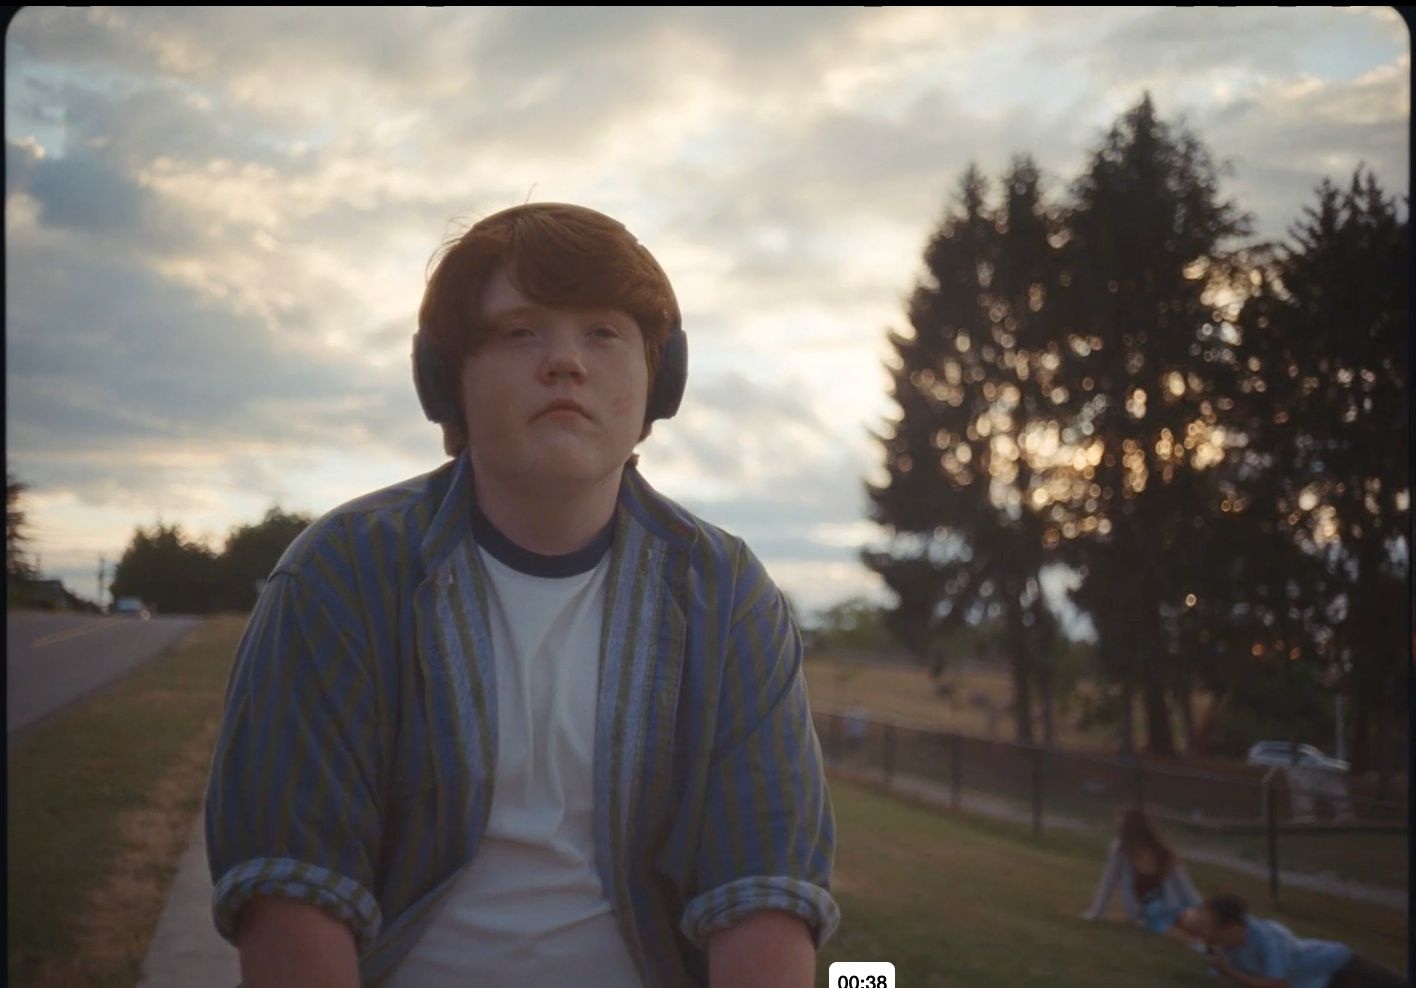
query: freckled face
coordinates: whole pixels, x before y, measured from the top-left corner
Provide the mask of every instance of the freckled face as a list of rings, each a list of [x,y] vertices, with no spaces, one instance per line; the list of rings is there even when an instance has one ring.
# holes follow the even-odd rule
[[[643,426],[648,392],[648,373],[643,336],[634,318],[619,310],[560,310],[546,307],[527,299],[503,269],[489,280],[482,299],[482,318],[490,330],[484,342],[463,362],[461,392],[467,424],[468,448],[475,472],[509,486],[582,485],[617,477],[638,441]]]

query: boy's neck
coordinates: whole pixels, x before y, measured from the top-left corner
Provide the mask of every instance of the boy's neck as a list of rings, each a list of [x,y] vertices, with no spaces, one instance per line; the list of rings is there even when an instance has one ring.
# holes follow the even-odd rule
[[[474,492],[478,509],[498,531],[517,546],[539,555],[558,556],[570,554],[586,547],[602,532],[612,519],[618,500],[623,473],[622,468],[603,480],[577,489],[534,489],[510,488],[474,473]]]

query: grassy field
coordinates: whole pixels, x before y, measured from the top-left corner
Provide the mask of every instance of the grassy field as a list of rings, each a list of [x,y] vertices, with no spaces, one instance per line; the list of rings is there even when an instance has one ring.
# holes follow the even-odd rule
[[[1102,863],[1096,843],[1059,834],[1033,841],[1027,828],[921,807],[837,780],[831,785],[838,827],[835,893],[842,910],[842,926],[822,954],[817,983],[824,986],[831,961],[882,960],[894,963],[899,986],[989,985],[995,988],[1166,985],[1214,988],[1200,957],[1167,940],[1130,927],[1121,920],[1118,902],[1112,902],[1111,922],[1089,923],[1078,916],[1088,906]],[[1280,919],[1299,935],[1344,941],[1368,956],[1405,971],[1407,942],[1405,916],[1395,911],[1296,890],[1285,891],[1280,907],[1270,906],[1263,882],[1197,864],[1189,867],[1201,890],[1236,892],[1250,901],[1256,914]]]
[[[130,988],[137,983],[146,951],[200,801],[226,680],[245,617],[220,617],[211,619],[131,675],[11,739],[7,763],[8,916],[8,984],[28,988]]]
[[[1406,890],[1408,883],[1409,835],[1402,833],[1315,834],[1285,833],[1279,837],[1280,859],[1310,871],[1332,873],[1359,882],[1392,889]],[[1249,834],[1231,841],[1236,853],[1249,860],[1261,863],[1267,862],[1267,844],[1261,835]]]
[[[941,696],[923,667],[917,665],[847,661],[819,654],[804,664],[812,701],[817,708],[841,710],[857,703],[873,717],[898,720],[927,729],[1007,742],[1014,738],[1012,719],[999,715],[990,731],[986,713],[968,701],[975,693],[985,695],[997,707],[1011,699],[1011,680],[1003,670],[972,666],[950,672],[951,693]],[[1404,890],[1408,885],[1408,838],[1406,833],[1284,833],[1279,838],[1281,868],[1288,871],[1328,874],[1371,885]],[[1257,817],[1261,800],[1256,774],[1242,784],[1194,784],[1170,780],[1162,772],[1150,774],[1147,792],[1153,812],[1187,817],[1198,801],[1212,817]],[[1082,773],[1108,783],[1102,796],[1083,791],[1077,778],[1067,780],[1065,771],[1047,779],[1044,814],[1071,817],[1107,831],[1133,794],[1130,784],[1095,767]],[[964,789],[1012,800],[1026,811],[1031,797],[1027,779],[999,771],[999,763],[975,748],[963,757]],[[1171,839],[1267,865],[1268,851],[1263,833],[1189,830],[1172,824]],[[924,775],[942,784],[948,781],[950,769],[943,749],[911,748],[902,740],[896,751],[896,771]],[[1079,730],[1074,717],[1060,716],[1056,737],[1060,749],[1101,754],[1116,743],[1107,732]],[[1159,769],[1189,770],[1233,777],[1237,765],[1229,760],[1179,758],[1152,762]],[[881,768],[884,750],[875,734],[856,758],[862,767]],[[839,743],[840,738],[823,737],[823,743]],[[1397,788],[1404,795],[1405,781]]]
[[[1005,712],[992,716],[969,701],[976,695],[986,697],[995,710],[1004,710],[1012,701],[1011,677],[1003,669],[973,668],[950,671],[942,680],[949,692],[942,695],[922,665],[854,662],[825,655],[814,655],[804,665],[812,702],[820,708],[841,710],[858,703],[872,715],[896,718],[919,726],[1009,741],[1015,737],[1014,719]],[[1068,746],[1106,747],[1114,744],[1114,734],[1104,730],[1079,730],[1075,717],[1063,712],[1056,727],[1056,743]]]
[[[132,988],[197,811],[229,666],[244,618],[213,618],[137,673],[12,740],[8,763],[9,845],[8,983],[25,988]],[[1034,842],[1027,827],[928,809],[837,780],[832,786],[839,831],[835,890],[845,920],[820,960],[818,983],[824,985],[833,960],[890,960],[902,985],[1070,986],[1213,985],[1196,954],[1118,923],[1087,923],[1077,916],[1089,902],[1101,864],[1099,840],[1050,833]],[[1233,890],[1250,899],[1259,915],[1276,915],[1300,934],[1343,940],[1380,961],[1405,968],[1405,918],[1393,911],[1285,889],[1281,908],[1270,907],[1262,882],[1193,864],[1195,881],[1206,891]]]
[[[809,655],[804,668],[813,705],[821,709],[843,710],[857,703],[873,717],[894,719],[919,727],[1011,742],[1016,736],[1014,719],[1007,712],[990,715],[971,700],[984,697],[995,710],[1004,712],[1012,700],[1012,682],[1005,668],[971,664],[948,670],[937,685],[923,666],[909,661],[859,661],[823,653]],[[1078,726],[1080,700],[1090,695],[1094,686],[1086,678],[1077,684],[1075,697],[1056,712],[1055,743],[1063,748],[1088,749],[1095,753],[1115,753],[1118,745],[1114,728]],[[1220,757],[1197,758],[1185,756],[1182,767],[1221,773],[1233,770],[1233,761]],[[1377,799],[1375,771],[1352,781],[1354,798]],[[1407,774],[1397,771],[1392,781],[1393,789],[1382,799],[1400,804],[1408,798]],[[1202,716],[1212,703],[1212,695],[1198,690],[1194,695],[1195,715]],[[1134,710],[1138,744],[1142,739],[1140,728],[1146,721],[1142,702],[1138,698]],[[1177,739],[1184,738],[1184,729],[1177,716],[1171,723]],[[1040,736],[1041,726],[1035,707],[1034,730]]]

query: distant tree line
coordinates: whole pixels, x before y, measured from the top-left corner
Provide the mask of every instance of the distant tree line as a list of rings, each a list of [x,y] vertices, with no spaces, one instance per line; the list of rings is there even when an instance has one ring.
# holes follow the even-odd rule
[[[1050,567],[1066,567],[1078,576],[1069,599],[1096,627],[1095,671],[1105,684],[1098,715],[1111,718],[1121,748],[1166,755],[1202,740],[1193,698],[1202,689],[1223,702],[1232,731],[1208,739],[1230,749],[1259,737],[1331,738],[1334,691],[1347,699],[1353,768],[1387,769],[1406,720],[1409,639],[1408,212],[1363,167],[1341,185],[1325,179],[1284,243],[1252,243],[1250,217],[1219,192],[1220,169],[1193,132],[1159,118],[1148,96],[1116,121],[1061,199],[1051,200],[1033,160],[1019,155],[993,190],[978,169],[970,167],[923,254],[926,271],[908,302],[908,329],[889,333],[894,418],[878,433],[887,480],[868,489],[872,515],[889,537],[862,555],[897,597],[886,622],[897,638],[926,660],[950,629],[998,619],[1014,682],[1017,737],[1049,740],[1061,635],[1040,576]]]
[[[270,509],[260,522],[232,528],[220,553],[185,534],[179,525],[157,524],[150,528],[137,527],[117,566],[110,586],[113,598],[136,596],[162,613],[206,613],[216,611],[247,611],[254,605],[260,584],[268,576],[287,547],[313,520],[306,515],[287,513],[278,507]]]
[[[258,523],[233,527],[219,552],[186,535],[179,524],[136,528],[114,572],[109,589],[112,598],[134,596],[163,613],[204,613],[223,610],[247,611],[254,605],[258,589],[292,541],[313,521],[309,516],[272,507]],[[32,541],[24,499],[31,486],[7,467],[6,510],[6,552],[7,606],[98,610],[100,605],[77,596],[54,580],[45,580],[27,551]]]
[[[59,581],[43,577],[37,556],[32,560],[28,550],[32,542],[29,532],[29,520],[23,501],[30,487],[11,470],[7,464],[6,512],[6,575],[7,609],[26,609],[98,611],[97,603],[78,597]]]
[[[31,540],[28,531],[27,515],[22,500],[29,486],[17,477],[7,464],[6,515],[6,568],[7,582],[22,582],[35,579],[37,575],[36,568],[29,560],[26,549]]]

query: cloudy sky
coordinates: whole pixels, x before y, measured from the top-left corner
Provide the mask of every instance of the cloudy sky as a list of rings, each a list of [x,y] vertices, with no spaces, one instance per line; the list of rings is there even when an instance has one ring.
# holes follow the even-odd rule
[[[43,570],[93,597],[101,555],[114,562],[137,525],[173,521],[218,547],[228,530],[276,505],[313,514],[442,462],[438,430],[420,415],[409,374],[409,342],[430,254],[468,222],[527,199],[579,202],[620,218],[652,249],[675,282],[693,352],[684,410],[642,446],[642,469],[659,489],[748,540],[806,612],[858,593],[886,599],[855,553],[877,533],[864,519],[863,480],[880,470],[869,429],[890,413],[881,364],[886,329],[900,326],[923,246],[970,161],[996,177],[1016,152],[1032,152],[1060,197],[1107,126],[1149,90],[1163,119],[1184,120],[1231,169],[1221,190],[1255,215],[1258,238],[1281,238],[1325,175],[1344,180],[1364,161],[1389,191],[1407,194],[1410,69],[1409,32],[1391,9],[966,8],[686,9],[29,9],[10,24],[5,47],[7,462],[33,489],[27,505]]]

